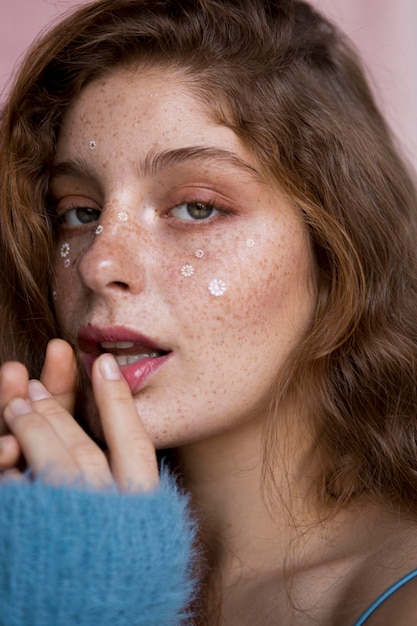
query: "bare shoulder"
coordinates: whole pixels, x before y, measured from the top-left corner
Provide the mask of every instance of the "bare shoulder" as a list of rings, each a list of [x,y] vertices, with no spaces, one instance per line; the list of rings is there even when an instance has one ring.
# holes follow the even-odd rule
[[[394,591],[375,611],[366,622],[366,626],[391,626],[395,624],[395,626],[415,626],[417,623],[417,577],[414,577]]]
[[[368,562],[359,579],[364,595],[367,599],[367,607],[376,607],[363,625],[366,626],[417,626],[417,525],[413,522],[404,521],[391,528],[391,537],[387,537],[385,546]],[[365,604],[363,610],[367,609]]]

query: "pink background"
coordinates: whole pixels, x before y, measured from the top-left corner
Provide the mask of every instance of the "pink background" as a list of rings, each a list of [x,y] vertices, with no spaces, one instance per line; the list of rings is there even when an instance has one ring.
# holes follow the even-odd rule
[[[417,0],[311,0],[330,17],[340,24],[347,34],[353,39],[367,66],[378,99],[407,156],[417,169]],[[0,92],[3,100],[13,72],[26,48],[37,34],[49,23],[64,11],[83,3],[87,0],[0,0]]]

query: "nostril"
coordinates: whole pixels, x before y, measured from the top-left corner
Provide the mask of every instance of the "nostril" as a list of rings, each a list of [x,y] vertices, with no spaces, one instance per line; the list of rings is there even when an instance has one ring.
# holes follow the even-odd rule
[[[113,281],[113,285],[123,290],[128,290],[129,288],[128,284],[124,283],[126,282],[118,281]]]

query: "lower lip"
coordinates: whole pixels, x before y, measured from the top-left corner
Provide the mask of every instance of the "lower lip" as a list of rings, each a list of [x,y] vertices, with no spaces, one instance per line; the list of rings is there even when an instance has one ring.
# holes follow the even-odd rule
[[[130,388],[132,395],[134,395],[140,391],[151,376],[171,358],[172,353],[169,353],[160,357],[155,357],[145,358],[129,365],[119,366],[122,374]],[[97,357],[89,354],[84,354],[81,358],[90,378],[93,364]]]

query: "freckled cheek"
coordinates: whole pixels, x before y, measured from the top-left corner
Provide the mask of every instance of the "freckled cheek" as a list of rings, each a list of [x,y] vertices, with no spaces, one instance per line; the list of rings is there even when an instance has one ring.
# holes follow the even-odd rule
[[[193,303],[196,307],[201,301],[214,301],[225,300],[227,295],[233,284],[233,272],[219,255],[215,253],[213,246],[206,246],[200,242],[196,245],[187,247],[188,249],[168,255],[161,259],[159,276],[159,280],[163,282],[163,289],[168,299],[173,302],[178,301]]]
[[[80,258],[83,252],[83,248],[79,245],[75,244],[68,237],[57,245],[53,267],[54,272],[53,287],[53,297],[56,314],[59,322],[62,323],[69,314],[71,309],[76,305],[76,296],[80,288],[80,280],[77,268]]]
[[[177,245],[174,253],[169,243],[165,246],[166,254],[161,257],[159,279],[164,282],[164,291],[171,302],[182,301],[184,306],[189,305],[194,310],[199,310],[202,305],[223,311],[229,315],[232,310],[242,311],[242,315],[248,313],[248,307],[257,309],[263,306],[270,292],[265,283],[271,278],[271,267],[272,263],[268,254],[262,251],[268,244],[263,236],[239,231],[236,236],[230,236],[230,230],[227,230],[227,237],[218,232],[216,237],[211,232],[209,241],[202,236],[186,242],[185,246]],[[255,236],[254,240],[248,236]]]
[[[246,259],[242,259],[234,277],[235,285],[235,301],[240,304],[235,309],[234,317],[243,320],[257,320],[257,326],[259,330],[263,327],[262,321],[268,323],[276,320],[278,324],[293,326],[294,321],[299,320],[300,327],[304,325],[306,316],[308,319],[311,306],[311,299],[307,295],[313,291],[309,288],[311,283],[310,277],[311,269],[309,255],[305,254],[303,250],[284,246],[277,252],[276,245],[268,251],[267,246],[262,252],[252,256],[249,263]]]
[[[73,317],[73,312],[77,305],[77,299],[74,297],[77,291],[77,284],[75,268],[62,268],[59,264],[55,271],[53,286],[53,296],[55,313],[59,324],[66,330],[70,331],[69,322]]]

